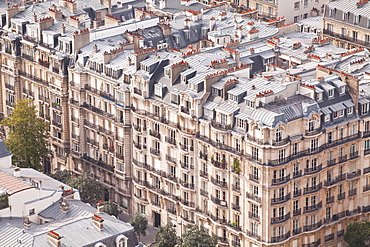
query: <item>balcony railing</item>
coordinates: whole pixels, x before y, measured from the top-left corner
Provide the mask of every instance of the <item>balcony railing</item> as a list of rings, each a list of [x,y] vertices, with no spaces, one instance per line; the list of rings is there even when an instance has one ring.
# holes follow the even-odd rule
[[[320,127],[315,129],[310,130],[306,130],[305,132],[305,136],[311,136],[319,134],[322,132],[322,128]]]
[[[150,153],[157,156],[160,156],[160,151],[159,150],[154,148],[150,148]]]
[[[291,199],[291,195],[289,192],[287,195],[276,198],[272,198],[271,200],[271,204],[277,204],[285,202]]]
[[[345,198],[345,192],[341,192],[343,193],[339,193],[337,197],[339,201],[340,200],[346,199]]]
[[[343,229],[337,232],[337,238],[342,237],[344,234],[344,229]]]
[[[339,39],[347,41],[364,46],[370,47],[370,42],[361,40],[357,38],[351,37],[347,35],[345,35],[331,31],[327,30],[328,29],[323,29],[323,33]]]
[[[361,170],[359,169],[356,171],[347,173],[347,179],[353,179],[359,177],[361,174]]]
[[[282,146],[289,143],[290,142],[290,138],[289,136],[283,139],[277,140],[273,140],[272,143],[273,146]]]
[[[348,194],[350,195],[348,196],[353,196],[357,194],[357,188],[356,188],[349,190]]]
[[[302,170],[298,170],[300,171],[294,171],[293,174],[293,178],[297,178],[301,176],[302,176]]]
[[[363,186],[363,192],[369,191],[370,189],[370,184],[367,184]]]
[[[306,213],[315,211],[321,208],[322,206],[322,201],[320,201],[320,202],[313,205],[307,206],[305,206],[303,212]]]
[[[290,179],[290,174],[286,175],[285,177],[277,178],[272,179],[272,185],[278,185],[289,181]]]
[[[114,166],[109,165],[105,163],[94,159],[90,157],[85,154],[84,153],[83,158],[84,160],[95,165],[110,171],[113,172],[114,170]]]
[[[211,120],[211,123],[212,127],[213,127],[220,130],[231,130],[232,128],[232,126],[231,125],[218,123],[217,121],[213,120]]]
[[[249,212],[248,216],[249,214],[249,218],[250,218],[259,222],[260,220],[260,216],[259,215],[252,212]]]
[[[295,191],[294,189],[293,196],[294,197],[296,197],[301,196],[302,192],[302,189],[296,189]]]
[[[166,155],[166,160],[172,163],[176,164],[176,159],[167,154]]]
[[[240,211],[240,205],[235,203],[232,203],[232,209],[237,210],[235,211]]]
[[[236,184],[232,184],[232,190],[237,191],[235,192],[240,192],[240,185]]]
[[[305,175],[308,174],[312,174],[321,170],[322,168],[322,164],[320,164],[320,165],[307,168],[304,169],[305,173]]]
[[[293,210],[293,217],[295,217],[301,215],[301,208]]]
[[[335,165],[336,163],[336,159],[331,159],[333,160],[328,160],[327,163],[328,168],[329,167]]]
[[[246,197],[257,202],[257,203],[261,203],[262,202],[261,197],[258,196],[252,193],[247,192],[246,195]]]
[[[288,214],[282,216],[276,217],[271,218],[271,224],[275,224],[284,222],[290,218],[290,212],[286,213]]]
[[[316,229],[320,227],[321,227],[322,223],[322,220],[321,220],[318,222],[310,225],[306,225],[303,227],[303,231],[311,231]]]
[[[289,238],[290,236],[290,231],[286,232],[288,233],[279,236],[271,237],[271,242],[274,243],[280,242],[285,240]]]
[[[250,180],[258,183],[259,181],[259,177],[257,175],[253,174],[249,174],[249,178]]]
[[[334,202],[334,196],[329,196],[331,197],[327,197],[326,200],[326,204],[329,204]]]
[[[314,185],[310,187],[305,187],[304,190],[304,194],[315,192],[321,189],[322,187],[322,182],[321,182],[318,184]]]
[[[208,172],[203,170],[200,170],[199,172],[201,177],[206,178],[208,178]]]
[[[208,193],[209,195],[208,191],[201,189],[200,190],[200,194],[203,196],[208,197]]]
[[[363,169],[363,174],[365,174],[370,173],[370,167],[367,167]]]
[[[173,138],[167,137],[166,135],[165,140],[166,142],[172,144],[172,145],[176,145],[176,140]]]
[[[217,179],[213,177],[211,177],[211,182],[216,185],[226,188],[227,188],[227,183],[226,181],[222,181],[219,179]]]
[[[161,136],[159,132],[157,131],[150,130],[149,133],[150,135],[159,139],[160,139]]]
[[[223,200],[218,199],[220,198],[214,197],[212,194],[211,196],[211,200],[215,203],[221,206],[227,207],[227,201]]]
[[[302,231],[302,227],[298,227],[300,228],[295,228],[292,230],[292,234],[295,235],[300,234]]]
[[[308,244],[302,244],[302,247],[316,247],[320,246],[321,242],[321,239],[317,239],[319,240],[312,242]]]

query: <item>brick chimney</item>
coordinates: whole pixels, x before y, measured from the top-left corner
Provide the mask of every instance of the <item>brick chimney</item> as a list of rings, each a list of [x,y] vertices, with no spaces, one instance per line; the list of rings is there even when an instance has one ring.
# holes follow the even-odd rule
[[[103,225],[104,219],[101,219],[103,218],[97,215],[95,213],[92,217],[92,221],[95,226],[100,230],[102,230],[104,228]]]
[[[60,210],[65,213],[67,213],[69,210],[69,203],[63,199],[60,201]]]
[[[60,235],[53,231],[49,231],[48,234],[48,241],[53,245],[51,246],[57,247],[61,247],[61,239],[62,237]]]
[[[99,201],[96,205],[97,207],[97,211],[100,212],[104,212],[104,202],[103,201]]]

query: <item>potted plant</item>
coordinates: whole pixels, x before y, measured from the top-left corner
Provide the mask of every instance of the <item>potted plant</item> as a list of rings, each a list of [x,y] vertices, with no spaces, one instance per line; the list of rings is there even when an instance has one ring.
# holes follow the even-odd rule
[[[236,158],[235,157],[233,164],[233,169],[236,173],[240,173],[241,171],[240,163],[238,159]]]
[[[190,148],[190,151],[194,151],[194,147],[192,145]]]

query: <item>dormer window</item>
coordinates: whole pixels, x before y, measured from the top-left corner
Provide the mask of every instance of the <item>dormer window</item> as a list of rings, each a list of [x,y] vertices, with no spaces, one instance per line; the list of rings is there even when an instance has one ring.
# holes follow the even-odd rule
[[[334,97],[334,89],[330,89],[328,92],[328,97],[330,98]]]
[[[340,89],[340,94],[344,94],[345,92],[345,86],[341,86]]]
[[[366,104],[362,104],[362,114],[367,114],[369,110],[368,103],[364,103]]]
[[[247,121],[241,119],[237,119],[237,126],[238,128],[247,130],[248,129],[247,126],[248,126]]]
[[[353,113],[353,107],[349,107],[348,109],[347,107],[347,115],[349,115]]]
[[[179,95],[174,93],[171,93],[171,103],[178,105],[179,103]]]
[[[321,101],[323,97],[321,92],[316,94],[318,95],[316,96],[317,100],[317,101]]]
[[[254,106],[255,106],[253,101],[246,100],[246,106],[250,108],[254,108]]]
[[[159,97],[162,97],[162,88],[158,86],[155,86],[155,95]]]
[[[309,131],[313,131],[315,128],[315,120],[316,119],[312,118],[310,119],[309,120]]]
[[[170,75],[170,68],[165,68],[164,71],[165,74],[168,78]]]
[[[226,125],[227,123],[227,115],[220,113],[220,122],[221,124]]]
[[[325,117],[325,122],[329,122],[330,120],[330,114],[326,114]]]

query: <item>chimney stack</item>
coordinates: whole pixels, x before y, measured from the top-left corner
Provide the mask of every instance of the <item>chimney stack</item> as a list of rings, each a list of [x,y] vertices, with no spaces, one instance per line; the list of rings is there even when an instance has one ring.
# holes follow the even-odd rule
[[[27,229],[31,228],[30,227],[31,221],[30,221],[28,216],[26,216],[23,222],[24,227]]]
[[[96,43],[95,43],[93,47],[93,52],[96,53],[98,52],[98,47]]]
[[[48,239],[54,247],[61,247],[61,239],[62,237],[60,235],[53,231],[49,231],[48,234]]]
[[[97,204],[97,211],[100,212],[104,212],[104,202],[103,201],[99,201]]]
[[[33,14],[32,18],[34,23],[38,22],[37,21],[37,17],[36,13],[33,13]]]
[[[69,210],[69,203],[63,199],[60,201],[60,210],[65,213],[67,213]]]
[[[62,24],[61,27],[61,34],[65,34],[66,29],[64,24]]]
[[[103,218],[97,215],[95,213],[92,217],[93,224],[100,230],[102,230],[104,228],[103,225],[104,219],[101,219]]]
[[[19,167],[15,167],[17,168],[14,168],[13,172],[13,176],[19,178],[21,177],[21,173],[20,175],[21,171]]]

